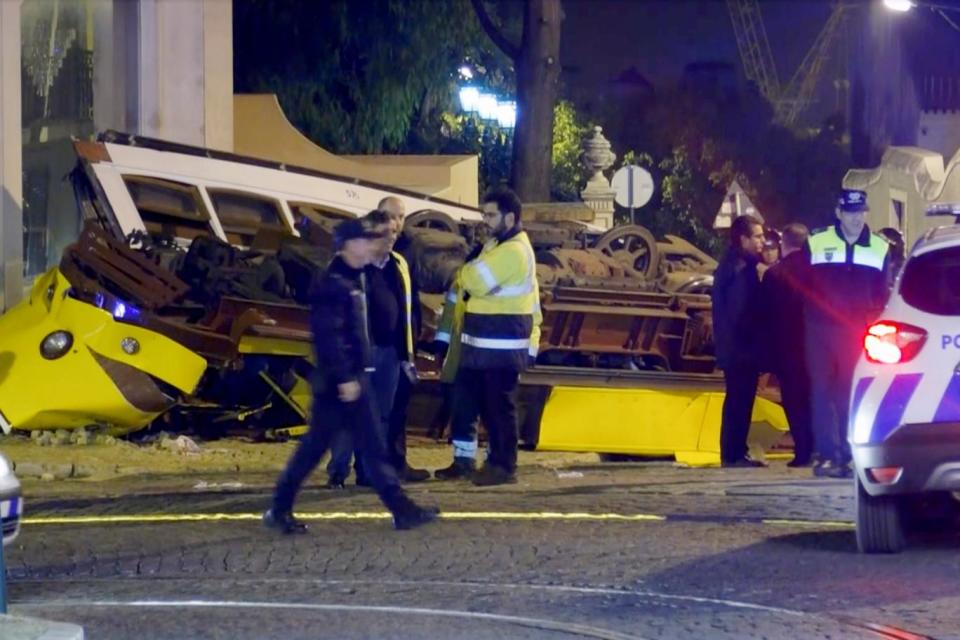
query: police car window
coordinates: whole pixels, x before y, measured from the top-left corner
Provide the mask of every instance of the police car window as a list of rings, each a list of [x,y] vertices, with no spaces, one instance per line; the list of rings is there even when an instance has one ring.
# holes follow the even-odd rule
[[[900,292],[905,302],[924,312],[940,315],[960,315],[960,247],[952,247],[920,255],[909,260],[904,269],[901,282]]]

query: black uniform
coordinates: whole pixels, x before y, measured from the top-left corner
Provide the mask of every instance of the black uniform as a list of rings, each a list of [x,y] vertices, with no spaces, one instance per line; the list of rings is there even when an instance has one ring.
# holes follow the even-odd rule
[[[730,249],[720,262],[716,271],[712,295],[713,326],[717,366],[723,370],[726,388],[723,410],[720,441],[721,461],[727,464],[740,462],[747,457],[747,441],[760,369],[758,358],[760,319],[760,283],[757,269],[758,257],[748,255],[738,249]]]
[[[763,368],[775,374],[780,384],[783,406],[787,416],[791,435],[794,441],[795,464],[807,464],[811,459],[813,448],[813,437],[810,412],[810,384],[806,361],[803,317],[805,300],[804,284],[808,277],[809,261],[802,251],[794,251],[766,271],[761,283],[761,291],[765,342],[763,350]]]
[[[810,264],[809,277],[809,301],[804,310],[807,361],[811,377],[811,414],[815,437],[816,454],[821,462],[830,462],[841,468],[849,464],[851,457],[847,434],[849,405],[853,374],[862,349],[864,330],[883,308],[888,292],[889,256],[887,243],[864,227],[858,239],[852,244],[845,239],[839,224],[830,227],[814,232],[808,240],[805,253]]]
[[[350,430],[358,449],[362,454],[366,472],[379,497],[394,515],[416,509],[402,491],[395,469],[387,462],[383,438],[377,427],[377,415],[370,389],[371,350],[368,329],[363,271],[351,268],[338,255],[315,286],[311,296],[311,321],[317,364],[313,381],[313,408],[310,426],[279,480],[275,490],[272,512],[279,517],[291,513],[296,495],[305,479],[313,470],[329,447],[332,436],[339,430]],[[360,397],[354,402],[342,402],[338,395],[338,385],[352,381],[360,383],[362,389]]]

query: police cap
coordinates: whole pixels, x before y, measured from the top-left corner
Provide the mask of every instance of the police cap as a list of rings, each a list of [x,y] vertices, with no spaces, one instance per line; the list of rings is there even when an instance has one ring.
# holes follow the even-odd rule
[[[357,239],[379,239],[385,235],[377,231],[364,220],[357,218],[351,218],[338,223],[334,230],[334,239],[336,247],[339,248],[343,246],[346,241]]]
[[[841,211],[848,212],[862,212],[868,210],[867,199],[867,195],[865,191],[859,190],[844,189],[841,193],[838,198],[837,204]]]

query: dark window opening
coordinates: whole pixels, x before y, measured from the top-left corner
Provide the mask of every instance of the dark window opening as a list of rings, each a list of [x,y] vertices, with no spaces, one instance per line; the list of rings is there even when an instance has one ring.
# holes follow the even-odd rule
[[[288,233],[289,229],[285,223],[279,203],[274,200],[243,192],[208,189],[208,193],[219,221],[230,244],[252,247],[258,234],[273,236]]]
[[[952,247],[926,253],[909,260],[904,269],[900,290],[902,296],[908,304],[924,312],[939,315],[960,315],[960,247]]]
[[[154,236],[180,238],[191,240],[198,236],[212,236],[210,217],[204,206],[198,189],[194,186],[161,179],[135,176],[123,176],[124,181],[141,217],[147,232]]]

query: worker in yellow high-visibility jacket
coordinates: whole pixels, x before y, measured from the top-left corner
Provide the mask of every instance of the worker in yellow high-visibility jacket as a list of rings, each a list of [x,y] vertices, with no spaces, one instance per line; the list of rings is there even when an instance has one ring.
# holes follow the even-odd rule
[[[462,477],[473,470],[476,451],[475,415],[481,417],[489,432],[489,454],[484,468],[472,474],[473,483],[483,486],[516,482],[518,430],[516,400],[519,375],[536,356],[540,332],[541,314],[534,251],[521,225],[521,202],[509,189],[497,189],[487,194],[483,201],[484,223],[492,234],[477,257],[461,268],[447,297],[444,316],[436,338],[458,347],[448,353],[444,368],[448,374],[454,362],[456,369],[452,401],[454,464],[435,473],[440,478]]]

